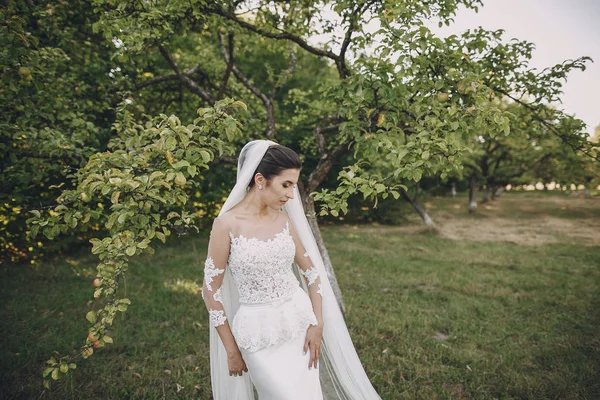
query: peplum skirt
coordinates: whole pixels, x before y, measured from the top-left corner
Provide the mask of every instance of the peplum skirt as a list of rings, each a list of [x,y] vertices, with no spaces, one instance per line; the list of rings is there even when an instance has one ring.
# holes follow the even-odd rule
[[[318,369],[309,369],[310,351],[303,355],[303,348],[308,327],[317,323],[310,299],[300,286],[289,296],[266,303],[254,304],[241,303],[232,323],[232,332],[248,368],[251,379],[257,391],[259,400],[323,400]]]

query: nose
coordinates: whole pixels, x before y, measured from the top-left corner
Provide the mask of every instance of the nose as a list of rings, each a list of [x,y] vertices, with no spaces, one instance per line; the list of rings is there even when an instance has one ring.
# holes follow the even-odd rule
[[[286,195],[289,199],[293,199],[294,197],[294,193],[293,189],[286,194]]]

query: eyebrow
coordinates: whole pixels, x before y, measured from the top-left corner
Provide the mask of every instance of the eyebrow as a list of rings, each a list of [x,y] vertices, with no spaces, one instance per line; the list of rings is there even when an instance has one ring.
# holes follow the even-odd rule
[[[284,183],[286,183],[297,184],[289,180],[285,180],[287,181],[284,181]]]

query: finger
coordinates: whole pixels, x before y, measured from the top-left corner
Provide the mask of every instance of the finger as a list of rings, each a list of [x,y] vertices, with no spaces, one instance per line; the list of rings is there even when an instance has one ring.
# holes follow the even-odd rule
[[[318,368],[318,364],[320,356],[320,349],[321,348],[317,349],[316,354],[315,364],[315,368]]]
[[[316,357],[316,351],[315,346],[311,346],[310,352],[311,352],[309,365],[309,369],[310,369],[314,366]]]
[[[303,354],[306,354],[309,348],[309,343],[308,339],[306,339],[304,345],[303,350]]]
[[[314,368],[317,368],[317,364],[319,356],[319,346],[317,345],[314,346],[314,351],[313,364]]]

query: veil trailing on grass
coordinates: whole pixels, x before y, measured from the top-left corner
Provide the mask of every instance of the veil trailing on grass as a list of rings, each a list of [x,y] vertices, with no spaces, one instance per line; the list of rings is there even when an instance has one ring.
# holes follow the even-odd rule
[[[307,220],[297,187],[294,190],[294,198],[288,201],[283,208],[287,213],[311,261],[321,277],[323,296],[322,312],[324,323],[323,338],[319,363],[319,371],[324,400],[374,400],[380,398],[372,386],[362,366],[350,337],[348,330],[328,279],[323,278],[328,276],[314,237]],[[211,381],[214,400],[254,400],[254,388],[248,373],[240,377],[229,376],[227,355],[216,329],[210,329],[210,349]],[[242,200],[259,164],[268,148],[278,143],[265,140],[255,140],[246,144],[239,155],[236,183],[218,215],[225,213]],[[239,294],[229,268],[226,268],[221,291],[225,313],[231,322],[239,307]],[[306,284],[300,276],[297,265],[293,271],[306,292]]]

